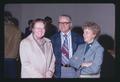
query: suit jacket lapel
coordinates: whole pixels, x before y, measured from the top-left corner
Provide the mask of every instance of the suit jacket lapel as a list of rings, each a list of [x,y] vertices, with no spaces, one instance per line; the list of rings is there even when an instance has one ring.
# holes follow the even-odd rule
[[[74,53],[77,47],[76,40],[77,40],[75,36],[74,37],[74,33],[71,32],[72,44],[73,54],[74,56]]]
[[[58,49],[55,50],[58,50],[61,54],[61,39],[60,32],[59,32],[56,38],[56,42],[55,40],[56,44],[56,45]]]
[[[34,46],[36,50],[36,52],[40,53],[44,55],[43,50],[42,52],[39,46],[33,38],[31,33],[31,36],[30,36],[32,40],[32,43],[36,46]]]
[[[90,49],[86,52],[85,56],[87,56],[93,53],[96,49],[98,45],[96,41],[97,40],[95,40]],[[87,45],[87,44],[86,43],[86,45]],[[86,47],[85,48],[86,50]],[[85,52],[85,51],[84,50],[84,52]]]

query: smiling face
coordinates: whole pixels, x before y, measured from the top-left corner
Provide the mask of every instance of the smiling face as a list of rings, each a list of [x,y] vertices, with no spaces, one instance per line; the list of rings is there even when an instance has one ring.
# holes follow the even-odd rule
[[[65,16],[60,16],[59,19],[59,30],[64,33],[67,33],[70,29],[72,25],[70,18]]]
[[[91,43],[94,39],[96,35],[91,29],[86,28],[85,30],[84,28],[83,38],[84,36],[84,41],[87,43]]]
[[[39,39],[43,37],[45,33],[45,26],[43,22],[39,21],[35,23],[33,27],[32,31],[35,37]]]

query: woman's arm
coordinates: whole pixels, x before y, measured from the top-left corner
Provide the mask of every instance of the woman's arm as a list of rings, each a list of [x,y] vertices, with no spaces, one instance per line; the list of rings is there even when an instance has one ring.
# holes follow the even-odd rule
[[[87,67],[85,67],[81,70],[81,74],[91,74],[98,73],[100,70],[103,59],[103,51],[105,50],[101,47],[97,48],[95,51],[95,55],[94,60],[93,60],[91,65]]]
[[[52,45],[51,48],[51,58],[49,68],[47,72],[46,73],[46,78],[52,78],[55,70],[55,56],[54,55]]]

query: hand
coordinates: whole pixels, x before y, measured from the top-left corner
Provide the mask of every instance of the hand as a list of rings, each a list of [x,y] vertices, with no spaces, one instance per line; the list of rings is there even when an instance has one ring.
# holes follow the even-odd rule
[[[92,62],[85,62],[81,64],[81,67],[88,67],[92,65]]]

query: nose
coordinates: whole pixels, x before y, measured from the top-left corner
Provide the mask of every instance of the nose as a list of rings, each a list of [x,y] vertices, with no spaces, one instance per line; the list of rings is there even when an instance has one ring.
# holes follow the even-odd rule
[[[38,32],[42,32],[44,30],[40,29],[39,28]]]

